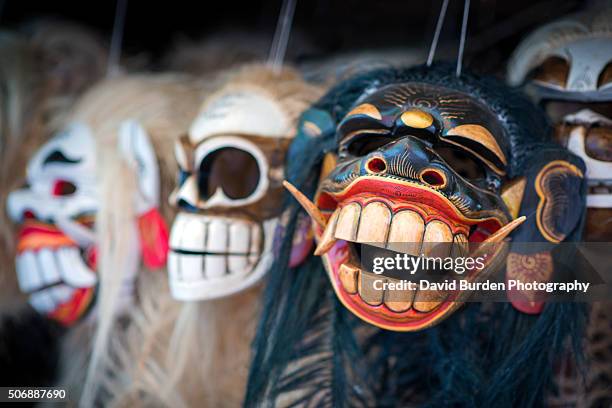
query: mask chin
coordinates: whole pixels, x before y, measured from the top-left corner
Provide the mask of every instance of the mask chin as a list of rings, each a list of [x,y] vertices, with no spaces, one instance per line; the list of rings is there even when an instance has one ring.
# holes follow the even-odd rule
[[[180,212],[172,227],[170,238],[170,251],[168,261],[169,282],[172,296],[179,301],[200,301],[218,299],[239,293],[258,283],[274,261],[272,247],[274,232],[279,222],[278,218],[269,219],[260,224],[240,219]]]

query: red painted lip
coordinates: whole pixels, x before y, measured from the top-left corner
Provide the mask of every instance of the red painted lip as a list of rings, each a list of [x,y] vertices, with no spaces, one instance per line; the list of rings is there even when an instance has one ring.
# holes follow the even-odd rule
[[[363,205],[371,201],[383,201],[394,213],[406,209],[418,212],[427,223],[436,218],[450,226],[453,233],[462,232],[472,238],[469,232],[469,227],[478,224],[480,229],[486,232],[473,233],[475,241],[480,241],[489,234],[501,228],[503,222],[497,218],[475,219],[467,218],[445,197],[440,192],[425,186],[414,183],[403,183],[366,176],[354,182],[343,191],[336,193],[320,193],[316,199],[316,204],[329,217],[336,208],[351,202],[358,202]],[[460,291],[449,292],[448,297],[434,309],[428,312],[420,312],[411,307],[405,312],[395,312],[388,308],[384,302],[376,306],[368,305],[358,293],[350,294],[344,290],[338,272],[341,265],[348,262],[350,257],[350,250],[347,242],[339,240],[323,257],[327,264],[328,274],[337,295],[343,304],[356,315],[363,320],[382,328],[395,331],[416,331],[430,327],[449,315],[464,302],[459,300]],[[323,229],[317,226],[314,231],[319,239],[322,235]]]

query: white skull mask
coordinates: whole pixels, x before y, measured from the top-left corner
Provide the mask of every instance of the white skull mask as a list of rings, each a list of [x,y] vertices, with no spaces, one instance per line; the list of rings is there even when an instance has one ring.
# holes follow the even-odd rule
[[[186,301],[219,298],[239,292],[259,281],[271,264],[273,236],[279,219],[281,205],[284,156],[292,136],[292,123],[278,102],[258,89],[245,87],[218,94],[206,105],[192,124],[188,135],[177,142],[176,155],[181,173],[178,187],[171,197],[171,202],[180,209],[171,229],[168,269],[172,294],[176,299]]]
[[[8,198],[8,212],[12,220],[21,225],[18,242],[16,267],[20,289],[30,296],[30,302],[36,310],[53,318],[65,325],[72,325],[90,309],[98,280],[96,273],[97,237],[94,231],[94,223],[101,204],[101,197],[96,141],[91,129],[86,124],[77,122],[72,124],[41,147],[29,162],[27,170],[27,188],[11,192]],[[155,211],[159,200],[159,176],[155,155],[144,130],[136,121],[125,121],[120,124],[118,131],[117,160],[122,159],[138,174],[139,188],[134,199],[134,212],[152,223],[158,219],[150,215]],[[131,292],[136,269],[128,271],[123,291]],[[131,251],[137,260],[138,241]]]
[[[78,123],[67,128],[41,147],[29,162],[27,170],[28,187],[11,193],[8,198],[8,211],[11,219],[23,225],[18,240],[18,249],[16,267],[20,289],[29,295],[32,306],[41,313],[47,313],[66,324],[70,324],[81,316],[89,306],[97,279],[93,271],[95,262],[93,231],[93,218],[99,207],[96,174],[95,142],[90,129],[86,125]]]

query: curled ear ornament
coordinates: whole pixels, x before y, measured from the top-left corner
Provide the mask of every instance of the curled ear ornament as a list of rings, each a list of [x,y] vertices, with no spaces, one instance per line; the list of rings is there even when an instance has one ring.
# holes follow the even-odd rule
[[[146,130],[136,120],[126,120],[120,124],[118,142],[118,147],[124,159],[137,176],[138,188],[134,199],[138,218],[137,222],[143,263],[150,268],[161,268],[166,264],[169,247],[168,243],[169,235],[168,228],[164,219],[159,210],[160,194],[159,168],[156,155]]]
[[[532,157],[532,163],[525,176],[526,184],[519,214],[527,217],[526,224],[511,237],[513,241],[506,265],[506,279],[547,282],[551,280],[555,272],[555,264],[552,253],[558,243],[575,241],[580,236],[586,212],[584,166],[582,160],[561,148],[551,148],[537,153],[537,157]],[[513,306],[524,313],[537,314],[541,312],[544,306],[544,302],[531,299],[528,294],[518,291],[508,291],[508,296]],[[535,249],[524,243],[539,243]]]

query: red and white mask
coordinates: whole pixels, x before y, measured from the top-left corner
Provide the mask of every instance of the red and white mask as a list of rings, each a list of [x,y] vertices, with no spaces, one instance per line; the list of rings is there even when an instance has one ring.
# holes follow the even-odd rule
[[[98,176],[98,158],[96,152],[96,139],[88,124],[76,122],[71,124],[39,149],[29,162],[26,175],[27,187],[10,193],[7,204],[9,217],[21,226],[18,235],[16,268],[20,289],[29,296],[30,303],[35,309],[67,326],[73,324],[86,314],[93,304],[98,280],[96,273],[97,233],[94,228],[96,216],[102,204]],[[165,225],[157,209],[159,193],[159,172],[154,152],[145,132],[137,122],[126,121],[120,124],[118,142],[119,156],[138,174],[139,190],[134,200],[135,212],[138,216],[137,224],[140,230],[140,243],[143,259],[147,267],[164,265],[167,248],[167,235]],[[125,291],[131,293],[136,269],[126,274]],[[139,252],[137,241],[133,251]],[[152,236],[151,231],[160,236]]]

